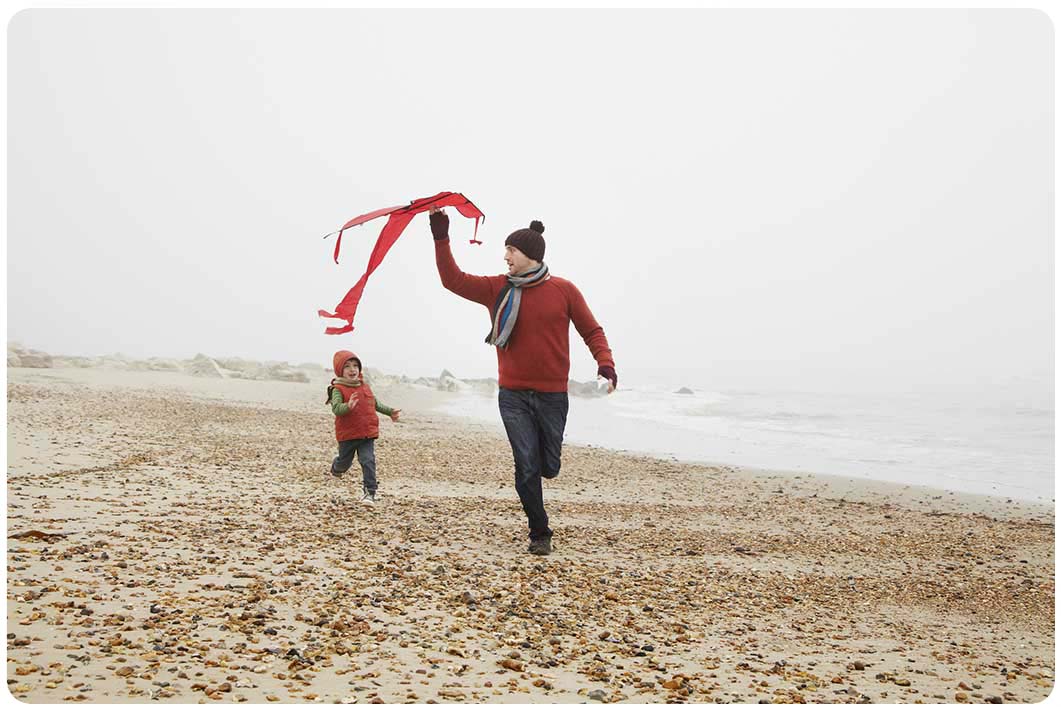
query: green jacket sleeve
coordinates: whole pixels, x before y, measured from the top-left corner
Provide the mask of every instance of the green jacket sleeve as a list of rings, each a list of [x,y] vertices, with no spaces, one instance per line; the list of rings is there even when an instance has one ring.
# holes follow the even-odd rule
[[[394,411],[394,409],[381,403],[377,397],[375,404],[375,408],[376,412],[385,415],[390,416]]]
[[[341,416],[347,414],[350,409],[349,405],[343,401],[342,392],[337,388],[333,388],[331,394],[330,402],[333,413],[337,416]]]

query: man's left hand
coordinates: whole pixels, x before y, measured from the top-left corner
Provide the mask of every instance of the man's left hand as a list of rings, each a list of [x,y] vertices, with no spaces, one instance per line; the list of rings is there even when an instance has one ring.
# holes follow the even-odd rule
[[[610,366],[600,366],[598,369],[598,376],[606,379],[609,381],[608,394],[611,394],[617,387],[617,375],[614,368]]]

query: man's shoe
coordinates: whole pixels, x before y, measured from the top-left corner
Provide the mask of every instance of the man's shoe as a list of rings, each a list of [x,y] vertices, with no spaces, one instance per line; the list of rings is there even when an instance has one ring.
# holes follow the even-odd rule
[[[547,537],[532,539],[528,547],[528,551],[530,554],[543,556],[551,554],[551,538],[547,536]]]
[[[370,505],[374,505],[375,501],[375,495],[367,492],[362,496],[361,502]]]

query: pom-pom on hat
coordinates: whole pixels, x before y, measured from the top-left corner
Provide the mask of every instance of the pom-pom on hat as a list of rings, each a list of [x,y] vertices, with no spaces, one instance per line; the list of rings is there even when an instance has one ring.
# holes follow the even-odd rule
[[[532,260],[541,262],[544,258],[545,250],[545,242],[543,237],[544,227],[541,221],[533,220],[529,227],[515,231],[506,238],[505,245],[515,247]]]

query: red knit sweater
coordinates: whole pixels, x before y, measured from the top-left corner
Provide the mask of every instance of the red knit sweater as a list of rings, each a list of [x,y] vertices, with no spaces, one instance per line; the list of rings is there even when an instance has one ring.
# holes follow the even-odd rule
[[[547,281],[534,287],[523,289],[518,318],[507,348],[497,348],[499,384],[503,388],[544,392],[567,392],[570,369],[569,342],[570,323],[574,324],[599,366],[614,366],[612,354],[602,327],[595,319],[579,290],[569,281],[552,275]],[[457,295],[485,306],[488,313],[484,335],[491,323],[490,314],[498,296],[507,279],[505,275],[485,276],[468,275],[460,270],[453,257],[448,239],[435,241],[437,267],[443,286]]]

